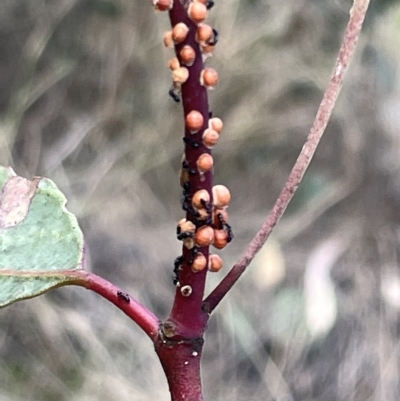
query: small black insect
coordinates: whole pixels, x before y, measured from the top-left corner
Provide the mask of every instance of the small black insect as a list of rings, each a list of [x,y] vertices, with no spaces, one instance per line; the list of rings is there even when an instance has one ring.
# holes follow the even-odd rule
[[[119,298],[124,300],[125,302],[130,303],[130,298],[128,294],[122,291],[117,291],[117,295]]]
[[[186,137],[183,137],[183,139],[184,143],[191,147],[196,149],[200,147],[200,143],[195,141],[190,138]]]
[[[190,209],[191,205],[190,195],[186,194],[186,195],[184,194],[182,198],[181,203],[182,208],[184,211],[188,211]]]
[[[198,219],[194,221],[194,223],[197,229],[203,226],[207,225],[211,225],[212,223],[212,218],[213,217],[209,216],[205,219]]]
[[[217,215],[218,221],[218,227],[216,227],[220,230],[226,230],[228,235],[227,240],[228,244],[229,243],[233,240],[234,236],[232,228],[224,219],[222,213],[218,213]]]
[[[185,183],[184,181],[183,188],[183,194],[184,196],[189,194],[190,192],[190,183],[191,182],[187,181]]]
[[[183,255],[182,255],[178,257],[177,257],[174,262],[174,266],[173,273],[174,273],[173,278],[173,284],[176,285],[179,283],[179,273],[181,269],[181,266],[184,260]]]
[[[198,246],[197,248],[196,246],[192,248],[192,253],[190,259],[188,260],[188,264],[190,267],[193,263],[195,258],[199,251]]]
[[[208,115],[209,113],[209,119],[211,119],[213,115],[213,113],[210,109]]]
[[[200,217],[200,213],[193,207],[191,203],[191,199],[190,194],[184,193],[182,198],[181,205],[183,210],[192,215],[196,218],[198,218]]]
[[[181,202],[182,209],[187,212],[191,205],[191,200],[190,193],[188,193],[184,191],[183,194]]]
[[[218,39],[219,35],[218,31],[216,29],[212,28],[213,33],[213,37],[207,42],[209,45],[214,46],[218,43]]]
[[[181,233],[177,234],[177,239],[180,240],[184,240],[189,238],[193,238],[194,236],[194,232],[189,231],[185,231],[183,232],[179,232]]]
[[[213,0],[209,0],[208,2],[207,0],[206,6],[207,10],[209,10],[214,7],[215,3]]]
[[[190,197],[189,200],[188,200],[184,198],[182,202],[182,209],[188,213],[192,215],[196,218],[198,218],[201,216],[199,212],[192,206],[190,202]]]
[[[218,228],[220,230],[224,229],[225,222],[223,217],[222,213],[217,213],[218,223],[217,229]]]
[[[190,167],[187,161],[185,160],[183,160],[182,163],[182,168],[186,170],[189,174],[193,175],[197,174],[197,170]]]
[[[192,206],[191,201],[190,190],[190,186],[189,182],[188,182],[184,184],[183,190],[183,194],[181,202],[182,209],[190,214],[191,214],[196,218],[200,217],[200,213]],[[181,234],[177,232],[177,235]]]
[[[228,223],[225,223],[225,228],[228,234],[227,241],[229,244],[234,238],[234,236],[233,231],[231,227]]]
[[[203,199],[200,199],[200,202],[203,207],[207,212],[209,214],[211,214],[212,210],[212,206],[211,203],[207,202]]]
[[[180,103],[180,101],[181,101],[179,96],[174,87],[172,86],[169,90],[168,95],[169,93],[169,95],[176,103]]]

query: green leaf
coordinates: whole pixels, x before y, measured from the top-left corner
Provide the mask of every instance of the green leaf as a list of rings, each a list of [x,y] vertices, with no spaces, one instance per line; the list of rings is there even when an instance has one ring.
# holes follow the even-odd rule
[[[84,249],[83,235],[79,227],[76,217],[65,209],[66,198],[50,179],[36,177],[31,181],[15,175],[14,171],[10,168],[0,167],[0,308],[19,300],[34,297],[61,285],[72,284],[75,280],[73,273],[83,269]]]

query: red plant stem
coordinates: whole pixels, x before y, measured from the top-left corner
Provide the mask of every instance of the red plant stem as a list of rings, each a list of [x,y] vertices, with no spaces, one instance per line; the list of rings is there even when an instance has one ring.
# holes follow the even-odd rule
[[[164,341],[156,342],[155,347],[157,353],[159,357],[168,381],[172,401],[203,401],[201,384],[200,369],[200,365],[202,346],[202,342],[180,343],[178,342],[174,343],[165,339]]]
[[[328,85],[309,134],[285,185],[273,207],[262,226],[253,239],[238,261],[224,278],[205,300],[205,308],[211,313],[239,278],[253,259],[256,254],[264,244],[286,209],[298,187],[310,163],[326,127],[343,83],[343,80],[355,48],[369,3],[369,0],[355,0],[352,8],[350,12],[350,18],[344,34],[344,36],[336,63]]]
[[[193,272],[190,266],[190,262],[193,257],[193,249],[189,249],[183,244],[181,269],[178,273],[178,283],[172,308],[168,318],[162,326],[155,342],[155,348],[167,377],[172,401],[203,401],[201,385],[200,363],[204,332],[206,328],[209,315],[202,308],[207,268],[198,273]],[[188,113],[192,111],[199,111],[203,117],[203,125],[198,132],[193,133],[185,126],[185,134],[186,141],[184,158],[189,168],[185,174],[188,180],[188,186],[186,190],[189,207],[186,214],[186,219],[196,223],[195,211],[190,209],[192,196],[199,190],[206,189],[210,195],[210,204],[212,204],[212,171],[200,175],[197,169],[197,161],[200,155],[212,152],[202,144],[203,131],[208,127],[209,113],[207,90],[200,83],[200,75],[204,67],[203,60],[199,45],[194,38],[198,26],[188,18],[187,10],[190,0],[174,0],[169,14],[172,27],[179,23],[185,23],[189,29],[186,39],[181,43],[175,45],[175,52],[177,57],[181,62],[180,51],[184,46],[189,45],[195,50],[196,58],[191,66],[186,66],[189,72],[188,80],[181,86],[184,122]],[[206,258],[208,265],[209,246],[197,248]],[[189,293],[185,293],[184,289],[189,289]]]
[[[160,325],[160,320],[149,310],[134,299],[128,294],[108,281],[92,273],[82,270],[76,270],[78,271],[67,272],[68,277],[71,278],[71,282],[65,284],[73,284],[81,286],[98,294],[111,302],[124,312],[128,316],[155,342]]]
[[[182,84],[181,90],[182,98],[184,119],[189,112],[196,110],[202,114],[204,121],[202,128],[196,133],[191,133],[185,126],[185,137],[199,144],[197,148],[189,145],[185,145],[185,159],[191,169],[197,173],[188,175],[189,179],[189,192],[191,198],[195,192],[201,189],[207,190],[212,198],[212,172],[207,172],[201,175],[197,171],[196,161],[202,153],[211,153],[202,143],[202,136],[205,129],[208,125],[209,113],[207,91],[205,87],[200,84],[199,78],[204,66],[199,46],[195,39],[197,25],[190,20],[187,13],[187,6],[190,2],[186,0],[182,3],[178,0],[174,0],[173,6],[169,13],[172,27],[182,21],[190,28],[185,40],[175,46],[176,56],[180,59],[179,52],[185,45],[189,45],[195,50],[196,56],[194,63],[188,67],[189,77],[186,82]],[[169,338],[197,338],[203,334],[208,320],[208,315],[202,311],[202,305],[206,276],[206,269],[197,273],[193,272],[188,263],[194,251],[183,246],[182,252],[184,259],[179,276],[179,284],[176,289],[174,302],[169,316],[166,322],[169,328]],[[191,294],[187,296],[182,296],[182,288],[187,286],[191,287]],[[209,247],[198,248],[208,261]],[[195,217],[189,211],[185,217],[189,220],[195,221]]]

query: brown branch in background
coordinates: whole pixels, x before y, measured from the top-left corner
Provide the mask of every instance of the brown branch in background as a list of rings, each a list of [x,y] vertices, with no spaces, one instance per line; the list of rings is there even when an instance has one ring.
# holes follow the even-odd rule
[[[355,48],[370,0],[354,0],[353,6],[350,12],[350,18],[345,31],[344,36],[336,63],[328,85],[309,134],[284,187],[262,226],[240,258],[230,271],[219,284],[204,301],[204,307],[210,314],[239,278],[253,259],[256,254],[264,244],[283,214],[297,189],[311,161],[331,115],[342,85],[344,77]]]

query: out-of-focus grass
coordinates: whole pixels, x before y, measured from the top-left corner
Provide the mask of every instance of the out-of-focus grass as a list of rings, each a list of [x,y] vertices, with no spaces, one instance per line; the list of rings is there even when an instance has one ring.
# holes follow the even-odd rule
[[[399,1],[375,1],[355,59],[326,135],[297,196],[274,235],[274,245],[261,255],[213,316],[206,339],[203,373],[207,400],[399,400],[399,267],[399,112]],[[172,53],[163,48],[161,38],[168,25],[167,15],[153,13],[150,2],[134,0],[1,0],[0,5],[0,163],[11,163],[19,174],[50,176],[69,197],[69,209],[78,215],[89,247],[90,269],[120,285],[164,318],[173,298],[172,262],[181,249],[174,236],[174,224],[182,215],[179,205],[180,190],[177,177],[182,149],[182,110],[167,95],[170,84],[167,62]],[[215,182],[227,184],[234,196],[229,215],[237,238],[222,254],[227,268],[235,261],[259,226],[280,190],[308,132],[332,68],[351,3],[347,0],[329,1],[231,1],[217,2],[209,19],[221,34],[214,57],[209,62],[220,74],[220,85],[209,94],[212,112],[223,119],[226,127],[215,151]],[[79,289],[63,288],[41,298],[16,304],[0,312],[0,400],[168,400],[166,383],[150,342],[123,314],[97,296]],[[339,245],[319,260],[326,272],[325,282],[332,286],[338,314],[331,330],[313,339],[306,328],[305,291],[303,280],[322,245],[328,240]],[[210,274],[209,289],[223,276]]]

